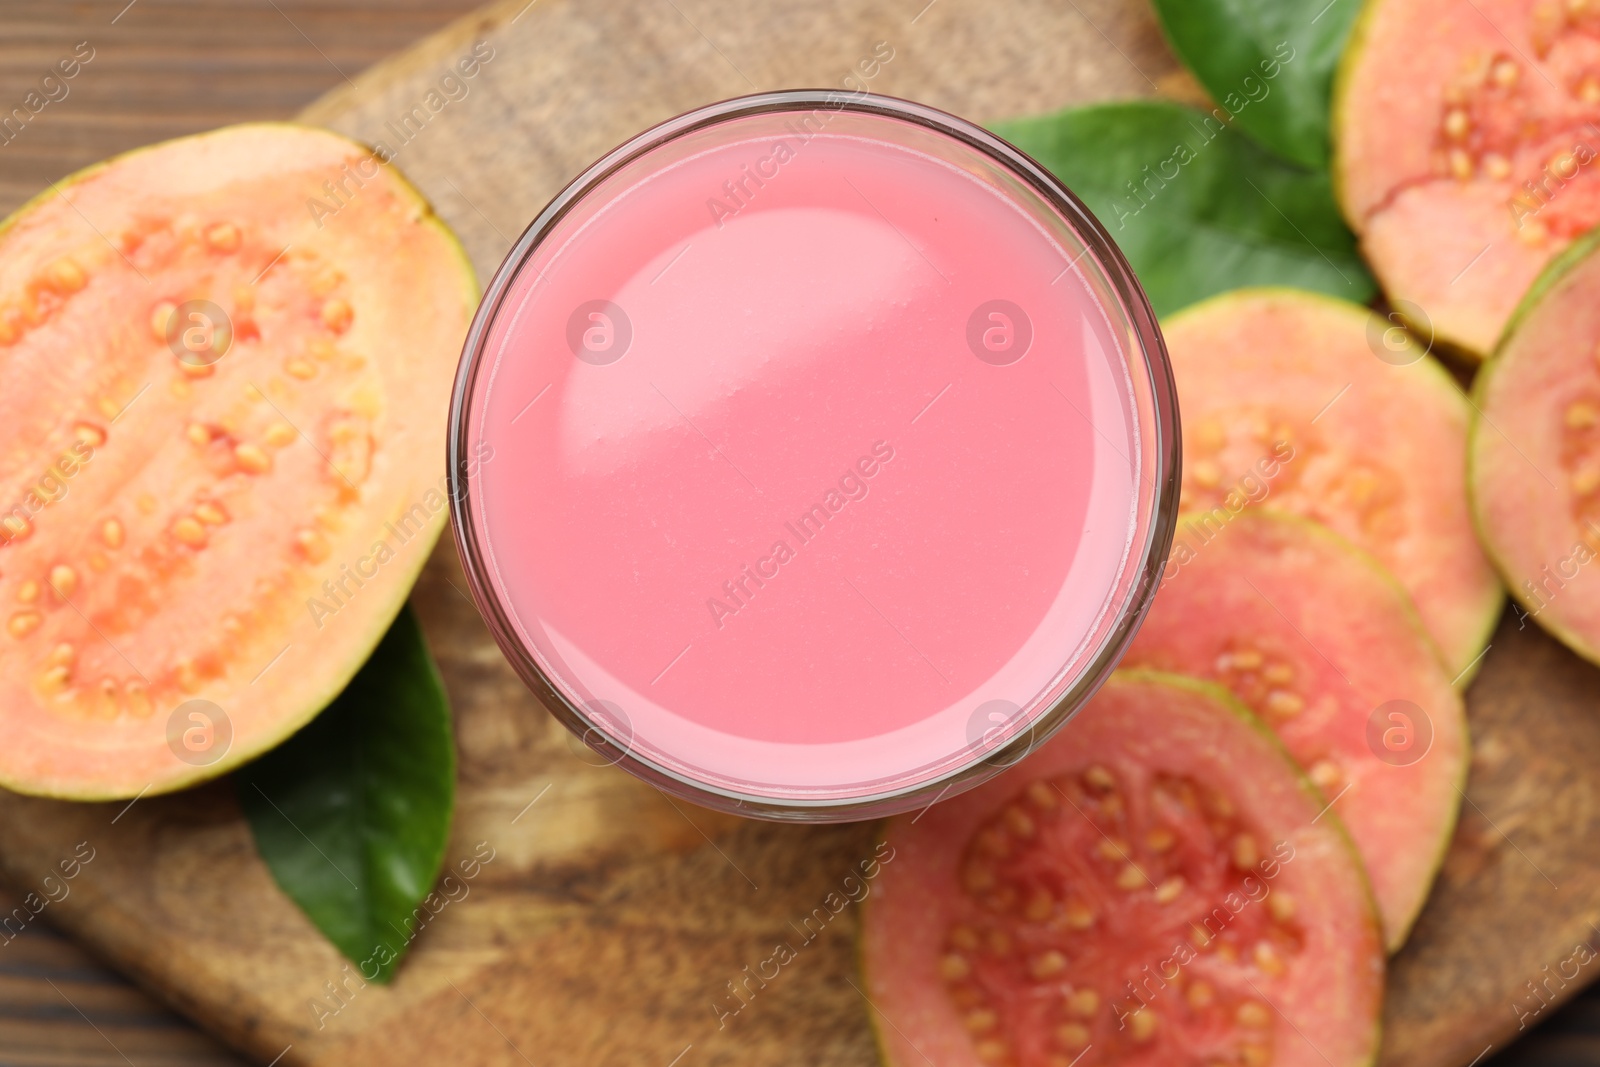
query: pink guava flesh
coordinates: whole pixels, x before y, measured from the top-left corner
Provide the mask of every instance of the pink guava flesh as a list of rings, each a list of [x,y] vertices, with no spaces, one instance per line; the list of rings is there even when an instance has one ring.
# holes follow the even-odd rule
[[[1369,1063],[1376,1051],[1384,956],[1378,920],[1358,861],[1341,826],[1268,730],[1219,686],[1139,670],[1119,673],[1065,729],[1012,770],[965,795],[886,824],[878,851],[881,865],[862,925],[862,966],[885,1059],[892,1067],[990,1065],[1118,1064],[1270,1063],[1283,1067],[1344,1067]]]
[[[1454,826],[1469,756],[1464,706],[1405,592],[1377,562],[1319,524],[1266,511],[1246,513],[1218,531],[1192,518],[1181,523],[1175,540],[1194,552],[1186,566],[1170,566],[1149,615],[1123,664],[1191,675],[1222,684],[1270,725],[1341,817],[1367,868],[1391,952],[1401,945],[1427,895]]]
[[[1537,285],[1494,357],[1480,373],[1474,394],[1481,413],[1473,427],[1469,457],[1474,513],[1483,541],[1527,618],[1531,617],[1585,658],[1600,664],[1600,479],[1600,259],[1595,250],[1600,239],[1591,236],[1574,245]]]
[[[1336,86],[1334,106],[1335,180],[1343,209],[1385,291],[1419,328],[1476,356],[1491,351],[1520,298],[1550,258],[1600,219],[1600,5],[1532,0],[1377,0],[1368,5],[1351,38]]]
[[[1503,591],[1470,526],[1463,459],[1471,410],[1466,398],[1446,371],[1406,337],[1404,331],[1353,304],[1293,290],[1255,289],[1232,292],[1187,309],[1164,324],[1184,418],[1182,508],[1220,529],[1249,508],[1262,505],[1317,520],[1378,559],[1409,592],[1453,679],[1461,685],[1476,664],[1500,612]],[[1182,565],[1186,549],[1181,542],[1173,547],[1173,560]]]

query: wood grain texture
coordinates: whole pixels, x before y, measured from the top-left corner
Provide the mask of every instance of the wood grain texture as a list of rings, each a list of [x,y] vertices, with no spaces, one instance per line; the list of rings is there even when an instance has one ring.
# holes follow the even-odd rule
[[[83,840],[97,855],[47,917],[225,1040],[261,1061],[288,1064],[436,1063],[799,1064],[871,1064],[868,1018],[852,982],[855,909],[806,928],[805,920],[871,846],[870,827],[796,828],[741,822],[675,803],[595,759],[545,715],[510,672],[471,605],[452,549],[436,552],[414,597],[456,707],[461,759],[461,805],[446,858],[454,865],[482,846],[494,852],[462,898],[424,925],[393,987],[360,986],[335,952],[271,883],[224,781],[190,793],[120,805],[75,805],[0,795],[0,870],[22,892]],[[781,0],[516,0],[472,16],[322,98],[305,117],[396,150],[396,161],[459,231],[485,278],[536,211],[587,162],[636,130],[700,103],[757,89],[837,84],[881,40],[896,51],[871,88],[944,106],[981,122],[1097,98],[1148,94],[1177,76],[1146,9],[1120,0],[785,2]],[[1600,943],[1599,725],[1597,675],[1539,634],[1503,625],[1468,701],[1478,748],[1462,822],[1436,893],[1392,975],[1385,1063],[1413,1067],[1463,1065],[1517,1033],[1517,1005],[1535,1006],[1523,982],[1539,981],[1582,941]],[[483,42],[495,50],[464,96],[397,133],[454,62]],[[798,958],[769,983],[745,987],[746,975],[781,940],[803,945]],[[1555,994],[1569,998],[1589,972]]]
[[[148,996],[102,966],[44,922],[33,923],[0,951],[0,1065],[7,1067],[124,1067],[131,1061],[143,1067],[237,1067],[242,1062],[184,1020],[153,1003]],[[0,911],[7,914],[23,903],[21,898],[0,894]]]
[[[336,85],[478,5],[472,0],[135,0],[81,0],[73,3],[6,0],[0,4],[0,116],[10,116],[52,67],[86,41],[94,57],[36,114],[10,140],[0,143],[0,213],[7,213],[55,180],[110,155],[154,142],[239,121],[286,118]]]

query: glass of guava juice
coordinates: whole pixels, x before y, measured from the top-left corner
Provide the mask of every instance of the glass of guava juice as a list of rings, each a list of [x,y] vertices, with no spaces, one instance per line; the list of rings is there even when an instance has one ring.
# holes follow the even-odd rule
[[[867,94],[795,90],[729,100],[675,118],[630,140],[588,168],[535,218],[493,279],[469,334],[452,401],[450,456],[456,541],[477,603],[510,663],[551,712],[587,743],[576,750],[706,807],[779,820],[838,821],[918,809],[1003,771],[1064,723],[1109,674],[1138,625],[1165,559],[1176,511],[1179,428],[1173,385],[1156,320],[1125,259],[1086,208],[1042,167],[980,127],[926,106]]]

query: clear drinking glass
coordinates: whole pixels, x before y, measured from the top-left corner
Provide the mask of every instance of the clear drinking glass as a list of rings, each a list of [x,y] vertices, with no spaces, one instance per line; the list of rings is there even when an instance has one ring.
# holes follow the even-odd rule
[[[1172,378],[1156,320],[1126,260],[1083,204],[1042,167],[982,128],[923,105],[860,93],[800,91],[754,95],[704,107],[640,134],[592,165],[540,212],[495,275],[469,333],[452,401],[450,447],[455,534],[475,600],[509,661],[549,710],[605,760],[704,807],[778,820],[841,821],[912,810],[971,787],[1012,765],[1061,727],[1109,675],[1140,623],[1170,545],[1178,496],[1179,424]]]

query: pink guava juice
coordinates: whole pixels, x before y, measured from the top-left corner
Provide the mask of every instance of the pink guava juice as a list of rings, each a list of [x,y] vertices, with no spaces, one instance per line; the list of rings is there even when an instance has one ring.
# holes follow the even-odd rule
[[[511,661],[556,713],[612,760],[700,803],[771,817],[835,819],[917,807],[1004,767],[1062,721],[1106,675],[1136,625],[1170,537],[1177,430],[1163,350],[1142,296],[1102,230],[1047,175],[986,133],[934,110],[879,97],[790,92],[732,101],[673,121],[616,150],[554,201],[501,269],[474,327],[455,397],[452,434],[458,538],[478,600]]]

